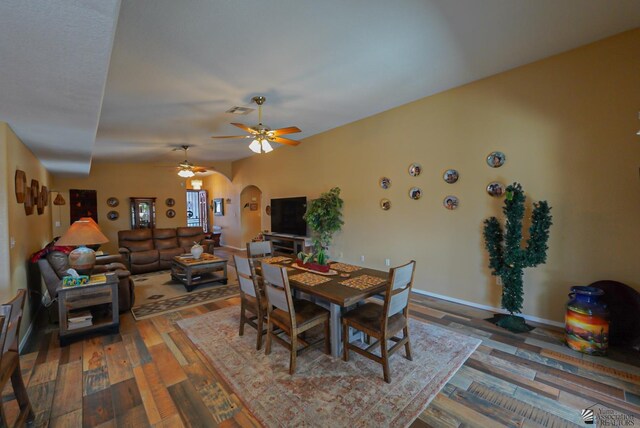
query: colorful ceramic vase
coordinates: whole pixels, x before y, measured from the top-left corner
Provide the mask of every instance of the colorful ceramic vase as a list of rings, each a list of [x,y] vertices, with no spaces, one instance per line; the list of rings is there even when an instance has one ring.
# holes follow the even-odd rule
[[[583,286],[573,286],[569,295],[570,300],[567,304],[565,323],[566,327],[565,338],[568,346],[574,350],[593,355],[606,355],[609,336],[609,311],[605,304],[599,300],[604,293],[599,288]]]

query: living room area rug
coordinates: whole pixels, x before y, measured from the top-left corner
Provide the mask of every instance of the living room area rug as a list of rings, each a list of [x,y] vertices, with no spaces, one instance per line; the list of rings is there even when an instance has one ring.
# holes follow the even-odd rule
[[[244,336],[238,336],[239,307],[228,307],[199,316],[178,321],[178,325],[188,337],[204,354],[256,418],[266,426],[351,427],[389,426],[398,427],[408,426],[415,420],[479,345],[480,340],[410,318],[410,328],[413,362],[404,358],[404,350],[399,350],[390,358],[391,384],[384,383],[381,365],[352,352],[349,362],[324,354],[320,348],[314,348],[298,357],[296,374],[288,374],[289,352],[275,341],[272,345],[272,353],[268,356],[255,349],[256,330],[246,327]]]
[[[172,279],[170,270],[166,270],[141,274],[133,275],[135,298],[135,305],[131,309],[134,319],[139,320],[183,309],[232,297],[239,296],[239,291],[235,270],[232,266],[228,266],[228,281],[227,286],[219,283],[202,284],[189,293],[183,284]]]

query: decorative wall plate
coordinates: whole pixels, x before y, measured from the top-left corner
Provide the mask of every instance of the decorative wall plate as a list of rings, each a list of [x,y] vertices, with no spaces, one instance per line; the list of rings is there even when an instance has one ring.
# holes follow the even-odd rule
[[[40,192],[40,188],[38,180],[32,179],[31,182],[31,193],[32,203],[34,206],[38,203],[37,202]]]
[[[176,214],[176,212],[172,209],[168,209],[166,212],[166,216],[169,218],[174,218]]]
[[[500,167],[505,163],[506,159],[506,157],[504,153],[499,151],[495,151],[490,153],[487,157],[486,161],[489,166],[495,168]]]
[[[271,214],[271,206],[269,205],[267,205],[265,209],[266,214],[270,216]]]
[[[46,186],[42,186],[42,187],[37,196],[36,206],[38,215],[42,215],[44,212],[45,207],[45,203],[48,197],[47,191],[46,190]]]
[[[409,190],[409,197],[412,199],[417,200],[421,198],[422,194],[422,193],[421,189],[417,187],[414,187]]]
[[[119,205],[119,201],[118,199],[114,197],[111,197],[107,199],[107,205],[110,207],[116,207]]]
[[[173,207],[175,204],[175,200],[172,198],[167,198],[165,201],[166,206],[171,207]]]
[[[387,188],[388,190],[391,185],[391,180],[387,177],[383,177],[379,179],[379,184],[381,188],[386,190]]]
[[[32,195],[31,194],[31,187],[25,187],[24,192],[24,202],[23,202],[26,215],[29,215],[33,214],[33,208],[34,208]]]
[[[119,213],[116,211],[109,211],[107,214],[107,218],[112,221],[117,220],[119,217]]]
[[[457,197],[452,195],[451,195],[444,197],[443,203],[444,207],[450,210],[456,210],[459,204],[459,201]]]
[[[26,176],[25,172],[20,170],[16,170],[15,177],[15,189],[16,199],[17,203],[25,203]]]
[[[422,171],[422,168],[420,164],[416,163],[412,163],[409,167],[408,171],[410,175],[415,177],[420,175]]]
[[[380,207],[381,209],[386,211],[390,209],[391,208],[391,204],[389,199],[382,199],[380,202]]]
[[[504,195],[505,193],[505,187],[502,183],[496,182],[492,182],[487,186],[486,190],[489,195],[493,197],[500,197]]]
[[[443,175],[443,177],[444,181],[450,184],[457,182],[459,178],[459,174],[457,170],[453,169],[447,169]]]

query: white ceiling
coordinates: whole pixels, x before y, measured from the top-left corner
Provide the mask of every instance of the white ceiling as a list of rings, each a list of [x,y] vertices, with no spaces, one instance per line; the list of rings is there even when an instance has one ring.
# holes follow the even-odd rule
[[[300,139],[430,95],[640,26],[640,0],[410,0],[391,2],[387,0],[242,0],[122,0],[104,95],[97,68],[108,55],[105,48],[111,44],[107,15],[118,1],[12,0],[0,6],[0,120],[6,120],[53,172],[86,172],[91,151],[95,160],[124,161],[175,161],[182,156],[169,148],[185,143],[193,145],[188,157],[197,163],[238,159],[250,155],[246,140],[211,140],[210,135],[242,135],[230,122],[257,124],[257,112],[241,117],[223,113],[233,106],[249,106],[252,95],[266,95],[263,122],[273,128],[296,125],[304,131],[290,137]],[[41,5],[67,5],[61,19],[42,21],[59,10],[42,13]],[[46,85],[44,93],[33,87],[32,73],[64,84]],[[96,140],[87,137],[95,125],[100,103],[102,107]],[[68,66],[50,67],[51,56],[61,57]],[[26,25],[29,31],[26,42],[14,34]],[[65,158],[85,162],[85,169],[62,162]],[[5,74],[5,57],[21,65],[10,66],[11,73]],[[72,107],[66,98],[87,100]],[[7,7],[14,16],[7,20],[2,15]],[[92,30],[89,35],[76,30],[85,26]]]

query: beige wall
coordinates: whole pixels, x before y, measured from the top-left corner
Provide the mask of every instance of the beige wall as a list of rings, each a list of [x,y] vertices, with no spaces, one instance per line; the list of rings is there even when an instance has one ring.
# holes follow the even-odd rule
[[[240,196],[241,222],[241,234],[242,238],[240,247],[245,248],[247,242],[249,242],[259,234],[262,229],[261,226],[261,217],[262,213],[261,204],[261,198],[262,192],[255,186],[251,185],[243,189]],[[253,203],[258,204],[258,209],[253,212],[250,208]],[[245,207],[248,203],[250,206]]]
[[[344,200],[344,229],[335,239],[331,257],[358,263],[364,254],[366,266],[385,269],[384,258],[390,258],[392,266],[417,259],[415,288],[483,305],[500,306],[500,290],[486,268],[487,258],[481,237],[483,219],[501,213],[502,200],[490,198],[484,190],[489,181],[521,182],[530,200],[548,199],[554,216],[547,265],[525,271],[525,314],[562,322],[568,287],[605,279],[618,280],[640,290],[640,269],[637,246],[640,241],[640,182],[638,174],[640,151],[638,111],[640,107],[640,64],[638,60],[639,29],[455,89],[420,100],[310,138],[298,147],[284,147],[271,153],[234,162],[232,186],[224,191],[234,201],[246,185],[257,185],[268,204],[269,198],[306,195],[311,199],[334,186],[340,186]],[[499,169],[489,168],[484,161],[488,152],[501,149],[507,156],[507,163]],[[457,211],[444,210],[441,200],[450,193],[461,198]],[[448,167],[460,171],[460,181],[446,185],[441,176]],[[412,178],[406,170],[413,161],[423,164],[423,174]],[[416,202],[408,198],[409,187],[421,186],[424,196]],[[392,178],[391,189],[384,191],[377,184],[381,176]],[[386,212],[379,209],[380,198],[390,198],[393,208]],[[228,232],[227,242],[240,247],[238,237]],[[262,228],[269,228],[269,217],[264,215]]]
[[[205,179],[203,188],[208,189],[209,199],[221,198],[225,199],[224,204],[224,216],[212,216],[213,225],[221,227],[221,244],[238,248],[242,248],[245,246],[240,247],[241,237],[240,215],[242,206],[240,203],[240,193],[241,189],[236,191],[230,180],[226,176],[219,174],[212,174]]]
[[[2,237],[0,257],[1,263],[0,269],[2,273],[0,277],[0,301],[5,302],[12,298],[20,288],[27,288],[39,292],[42,288],[40,277],[29,272],[29,265],[28,261],[31,255],[52,240],[51,225],[51,217],[52,207],[51,202],[45,209],[43,215],[38,215],[36,206],[32,215],[26,216],[23,204],[16,203],[15,188],[15,173],[17,169],[25,171],[28,186],[33,178],[39,181],[40,186],[44,185],[51,189],[51,176],[35,156],[18,138],[7,123],[0,122],[0,144],[2,168],[5,172],[2,179],[2,188],[0,195],[0,225]],[[33,308],[27,303],[21,327],[23,333],[27,330],[33,318]],[[29,298],[33,298],[34,303],[39,301],[39,295],[30,293]],[[10,244],[12,237],[15,241],[15,246],[10,249]]]
[[[53,221],[53,232],[56,237],[61,235],[69,228],[69,189],[97,190],[98,214],[98,222],[103,232],[111,241],[100,248],[112,254],[117,254],[118,246],[117,231],[130,229],[130,197],[156,197],[156,227],[161,228],[186,226],[186,190],[189,186],[189,179],[180,178],[173,170],[165,168],[142,164],[126,164],[98,163],[94,162],[89,176],[83,178],[54,176],[54,183],[55,189],[60,190],[68,203],[60,209],[61,218],[55,211]],[[170,220],[165,213],[170,208],[165,205],[166,198],[175,198],[176,204],[172,208],[176,211],[176,216]],[[112,221],[107,219],[107,213],[112,210],[119,212],[119,219]],[[106,200],[111,197],[119,199],[119,205],[114,208],[108,206]],[[60,226],[55,225],[59,219]]]

